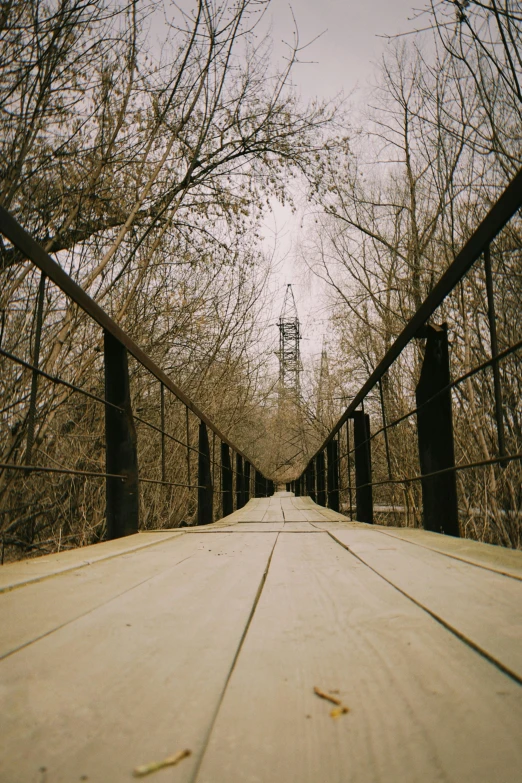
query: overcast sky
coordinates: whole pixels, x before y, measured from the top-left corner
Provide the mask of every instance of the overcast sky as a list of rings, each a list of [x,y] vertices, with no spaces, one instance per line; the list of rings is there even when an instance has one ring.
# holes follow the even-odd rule
[[[374,78],[376,67],[387,45],[386,35],[391,36],[410,30],[420,23],[413,20],[425,5],[424,0],[415,3],[408,0],[294,0],[291,4],[284,0],[272,0],[266,22],[271,24],[274,47],[274,61],[282,60],[284,51],[283,40],[292,41],[293,28],[292,9],[298,26],[300,43],[304,44],[320,36],[301,56],[314,62],[297,65],[293,79],[304,99],[332,97],[342,92],[353,104],[363,102],[369,91],[368,86]],[[267,216],[265,227],[266,247],[274,250],[274,272],[271,283],[274,295],[274,324],[281,309],[286,283],[292,282],[305,338],[301,345],[303,357],[320,352],[325,325],[324,300],[320,286],[304,276],[303,267],[297,259],[297,245],[300,233],[300,217],[294,218],[289,211],[275,205],[273,214]],[[274,338],[278,334],[274,326]]]
[[[379,59],[386,41],[382,36],[404,32],[412,28],[411,20],[425,4],[424,0],[415,3],[409,0],[326,0],[272,0],[268,13],[272,26],[274,43],[278,44],[282,40],[291,40],[293,26],[292,11],[296,19],[301,43],[307,43],[323,33],[302,55],[315,63],[299,65],[295,73],[295,80],[306,97],[332,95],[343,90],[347,95],[358,86],[363,86],[371,75],[374,62]]]

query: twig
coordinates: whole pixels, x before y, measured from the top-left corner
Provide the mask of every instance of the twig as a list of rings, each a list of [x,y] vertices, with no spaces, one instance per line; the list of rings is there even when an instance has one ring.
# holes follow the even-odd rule
[[[191,755],[191,750],[187,749],[180,751],[173,755],[165,758],[162,761],[149,763],[135,768],[133,772],[134,777],[143,777],[147,775],[169,766],[173,766],[179,763],[183,759]]]

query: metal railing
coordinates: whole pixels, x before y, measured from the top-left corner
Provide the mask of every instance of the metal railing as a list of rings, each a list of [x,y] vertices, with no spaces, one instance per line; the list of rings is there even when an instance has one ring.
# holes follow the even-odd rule
[[[496,519],[497,529],[491,540],[514,546],[522,545],[519,521],[522,500],[520,474],[511,475],[509,488],[499,502],[499,483],[505,483],[510,464],[519,467],[522,456],[521,399],[511,388],[509,406],[506,401],[506,384],[509,380],[516,391],[522,382],[519,364],[522,339],[504,339],[500,350],[495,300],[502,294],[495,292],[496,277],[492,265],[492,245],[522,206],[522,171],[508,186],[425,299],[345,411],[299,477],[289,485],[298,494],[310,494],[319,504],[348,511],[359,522],[374,523],[374,495],[381,488],[388,488],[388,494],[379,498],[378,505],[405,508],[408,518],[408,484],[421,486],[417,496],[419,513],[416,521],[426,529],[458,536],[465,533],[461,517],[469,504],[466,495],[472,488],[457,485],[457,477],[467,471],[486,468],[496,472],[489,476],[497,511],[485,510],[484,517]],[[473,334],[482,347],[489,342],[489,355],[452,379],[451,374],[452,344],[449,335],[457,342],[459,330],[467,329],[466,338],[469,344],[469,326],[461,323],[455,302],[452,310],[451,297],[462,304],[465,280],[470,284],[469,275],[473,275],[474,298],[484,298],[483,321],[474,327]],[[473,407],[474,384],[482,373],[483,397],[492,400],[488,410],[474,413],[473,437],[482,443],[480,458],[465,459],[471,449],[462,443],[456,459],[454,419],[455,407],[452,395],[458,394],[460,403]],[[408,367],[414,388],[414,405],[405,411],[390,411],[390,396],[386,391],[398,360]],[[510,251],[522,270],[522,250],[516,242]],[[404,499],[394,502],[392,487],[400,488]],[[517,532],[506,528],[506,517],[516,521]],[[514,307],[514,321],[518,322],[516,310],[522,313],[521,295]],[[484,432],[495,429],[495,437],[486,442]],[[404,455],[409,449],[417,453],[409,455],[406,466]],[[522,278],[511,269],[505,275]],[[402,446],[398,436],[402,424]],[[370,419],[379,423],[371,427]]]
[[[265,496],[273,493],[274,484],[266,478],[247,455],[231,442],[205,414],[99,305],[71,278],[19,224],[12,215],[0,206],[0,233],[20,252],[21,258],[30,261],[41,271],[34,311],[31,360],[24,359],[3,347],[4,313],[0,338],[0,357],[31,375],[30,390],[21,400],[10,401],[2,414],[20,404],[25,411],[24,431],[25,445],[21,460],[12,459],[14,448],[0,465],[0,480],[21,472],[27,474],[54,474],[105,480],[106,537],[111,539],[137,532],[140,527],[140,485],[156,485],[168,488],[181,488],[187,491],[186,503],[194,508],[197,524],[205,525],[242,507],[253,496]],[[42,464],[35,458],[36,446],[35,427],[39,417],[39,383],[45,381],[89,400],[103,408],[105,424],[105,470],[78,469],[62,465]],[[42,331],[45,327],[44,300],[50,284],[55,286],[102,330],[96,350],[103,354],[104,394],[97,394],[39,367]],[[129,358],[135,360],[136,369],[146,372],[155,385],[159,425],[134,412],[131,400],[131,375],[129,371]],[[141,475],[138,462],[137,429],[140,425],[159,435],[158,477]],[[168,443],[185,449],[185,480],[169,480],[167,468]],[[185,414],[176,418],[183,432],[169,430],[165,423],[168,395],[182,404]],[[220,453],[216,456],[216,441],[220,443]],[[5,534],[2,539],[2,562],[5,539]],[[213,433],[211,446],[208,433]]]

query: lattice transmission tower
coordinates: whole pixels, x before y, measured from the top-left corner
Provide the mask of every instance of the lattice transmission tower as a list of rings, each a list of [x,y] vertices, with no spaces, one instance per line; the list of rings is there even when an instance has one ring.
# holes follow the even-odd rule
[[[287,398],[292,397],[298,401],[300,394],[300,373],[301,369],[300,348],[300,324],[291,284],[287,284],[283,305],[278,324],[280,335],[279,348],[280,376],[280,396]]]

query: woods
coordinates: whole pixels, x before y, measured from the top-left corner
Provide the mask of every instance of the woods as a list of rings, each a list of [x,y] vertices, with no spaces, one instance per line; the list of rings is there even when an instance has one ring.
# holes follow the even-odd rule
[[[252,445],[247,423],[259,389],[258,378],[266,353],[258,320],[262,308],[268,263],[257,240],[258,221],[268,197],[286,198],[292,176],[312,177],[316,159],[336,142],[331,130],[337,109],[326,102],[301,105],[290,85],[290,75],[299,53],[297,40],[279,71],[270,61],[270,40],[255,35],[267,3],[244,0],[219,5],[203,0],[190,13],[166,4],[35,0],[3,3],[1,26],[1,202],[94,299],[199,403],[245,446]],[[31,373],[2,359],[2,463],[62,465],[99,471],[103,463],[102,410],[58,386],[39,381],[37,412],[32,450],[27,437]],[[104,536],[100,482],[29,475],[23,479],[3,471],[1,504],[5,545],[28,551],[39,541],[71,536],[77,544]],[[39,353],[41,369],[100,395],[100,334],[53,286],[46,286],[42,301],[43,334]],[[2,244],[2,349],[32,364],[35,354],[34,335],[39,274],[10,247]],[[143,502],[144,525],[177,524],[188,499],[185,493],[160,501],[153,489]],[[159,390],[132,365],[134,409],[143,420],[156,416]],[[157,470],[156,441],[138,422],[139,463]],[[172,450],[171,477],[173,481],[186,463]],[[176,410],[166,413],[176,431]]]
[[[337,158],[325,173],[324,185],[316,200],[326,212],[306,252],[314,271],[327,283],[331,298],[332,323],[337,332],[330,351],[337,364],[337,395],[347,398],[359,389],[521,165],[521,16],[517,3],[434,2],[416,22],[425,31],[392,41],[382,59],[376,87],[340,172]],[[520,469],[518,461],[503,468],[495,466],[457,473],[462,534],[505,545],[520,546]],[[479,262],[437,311],[434,323],[449,323],[451,378],[456,379],[492,356],[485,265]],[[493,459],[499,454],[491,367],[453,389],[456,465]],[[499,352],[520,341],[521,222],[515,217],[491,247],[492,293]],[[414,395],[425,345],[420,338],[402,354],[382,382],[387,422],[398,420],[416,407]],[[520,388],[521,372],[519,353],[513,353],[499,365],[503,394],[502,413],[506,454],[521,452]],[[405,479],[419,474],[415,419],[408,418],[389,431],[393,477]],[[405,524],[422,525],[419,484],[405,483],[378,488],[378,504],[398,507]],[[389,477],[383,436],[375,439],[377,480]],[[378,392],[367,406],[378,430],[384,421]]]
[[[102,0],[7,0],[0,8],[0,202],[173,380],[273,479],[287,482],[298,474],[522,163],[522,13],[512,0],[429,2],[417,19],[418,31],[387,42],[373,92],[361,109],[327,97],[304,102],[292,79],[305,47],[297,31],[278,68],[265,19],[270,0],[198,0],[192,10],[162,2]],[[104,486],[98,477],[31,472],[31,466],[45,465],[99,474],[104,471],[103,397],[103,350],[100,330],[7,241],[0,244],[1,464],[25,466],[25,472],[0,469],[0,523],[3,557],[11,558],[99,541],[105,536]],[[286,205],[305,194],[317,221],[302,242],[303,263],[325,282],[329,303],[328,349],[309,370],[310,382],[298,400],[281,399],[272,362],[270,262],[260,227],[273,198]],[[517,216],[491,246],[492,297],[488,298],[487,267],[479,263],[438,310],[435,324],[448,324],[452,378],[460,377],[491,357],[490,311],[494,308],[498,352],[520,341],[521,222]],[[140,513],[144,528],[172,527],[195,521],[195,493],[188,487],[186,450],[173,440],[161,465],[158,427],[197,441],[197,424],[173,398],[166,399],[160,422],[160,384],[131,358],[130,373],[140,469],[143,479]],[[457,473],[461,534],[517,548],[521,545],[519,461]],[[391,509],[378,522],[422,526],[420,486],[408,480],[419,472],[415,420],[407,418],[373,443],[375,481],[392,476],[397,483],[378,487],[376,504]],[[453,395],[456,464],[493,460],[499,453],[493,373],[490,368],[456,386]],[[422,337],[404,351],[365,406],[374,430],[412,411],[426,342]],[[516,351],[500,363],[505,454],[522,453],[521,365]],[[33,365],[71,385],[57,385],[31,371]],[[341,471],[350,469],[341,449]],[[172,486],[156,485],[165,474]]]

